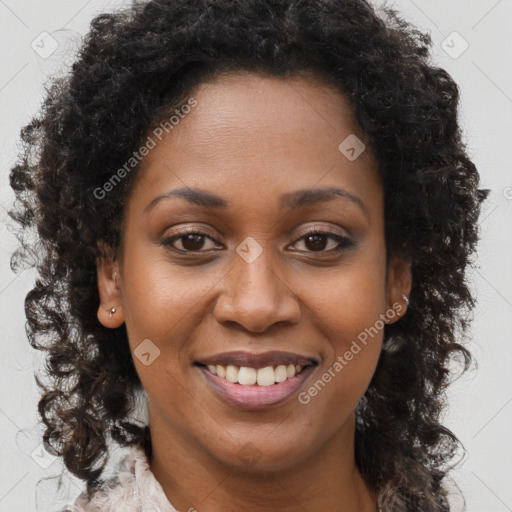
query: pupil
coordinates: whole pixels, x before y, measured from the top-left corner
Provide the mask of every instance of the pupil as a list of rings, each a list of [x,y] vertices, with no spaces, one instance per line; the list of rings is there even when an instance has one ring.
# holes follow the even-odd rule
[[[191,235],[186,235],[182,241],[182,243],[183,247],[187,250],[197,250],[201,249],[204,243],[203,236],[204,235],[199,235],[189,234]]]
[[[309,235],[306,239],[306,245],[308,249],[313,250],[321,250],[325,249],[326,245],[326,239],[325,235],[321,235],[318,234],[314,235]],[[311,243],[313,244],[308,244],[309,241],[313,242]]]

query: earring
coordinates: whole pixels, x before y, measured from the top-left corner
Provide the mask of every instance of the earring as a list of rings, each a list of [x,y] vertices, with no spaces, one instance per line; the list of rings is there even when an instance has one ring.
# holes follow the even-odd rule
[[[409,304],[409,300],[405,294],[402,294],[402,297],[406,303],[407,307]],[[398,311],[397,314],[400,318],[401,314],[400,311],[399,313]]]
[[[105,311],[109,311],[109,315],[111,318],[116,311],[118,309],[115,307],[111,308],[104,308]]]

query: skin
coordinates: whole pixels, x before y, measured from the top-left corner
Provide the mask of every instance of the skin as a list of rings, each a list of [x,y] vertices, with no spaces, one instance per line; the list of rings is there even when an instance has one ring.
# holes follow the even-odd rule
[[[147,367],[136,356],[133,361],[147,394],[153,451],[151,469],[173,505],[179,510],[218,511],[375,511],[376,498],[357,471],[354,458],[355,408],[370,383],[381,351],[382,329],[308,404],[300,404],[296,396],[279,406],[257,411],[244,411],[225,404],[207,385],[193,362],[217,353],[234,350],[281,350],[317,357],[320,363],[299,391],[307,390],[348,350],[357,336],[398,303],[402,317],[406,307],[401,294],[409,295],[411,284],[410,262],[392,257],[386,282],[383,191],[376,164],[369,147],[354,161],[349,161],[337,147],[352,133],[364,141],[356,126],[353,111],[339,91],[313,77],[274,78],[247,72],[231,72],[192,91],[198,105],[147,155],[127,202],[119,256],[98,260],[99,322],[112,329],[125,322],[132,352],[147,338],[159,348],[161,354]],[[341,196],[289,210],[279,198],[298,189],[341,187],[362,200],[366,211],[353,202]],[[206,208],[177,197],[161,200],[145,215],[144,210],[159,194],[187,186],[219,195],[231,205],[223,210]],[[180,255],[160,242],[184,226],[209,236],[194,244],[182,236],[173,247],[190,252]],[[333,255],[338,240],[324,236],[318,248],[304,237],[315,228],[353,240],[354,246]],[[256,240],[263,252],[249,264],[235,250],[249,236]],[[113,317],[103,309],[118,307]],[[401,320],[396,314],[387,323]]]

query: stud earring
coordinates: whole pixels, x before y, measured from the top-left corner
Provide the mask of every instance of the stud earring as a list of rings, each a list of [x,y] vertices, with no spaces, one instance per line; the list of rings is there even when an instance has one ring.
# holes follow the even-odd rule
[[[110,308],[104,308],[105,311],[109,311],[109,317],[112,317],[115,313],[117,309],[116,307],[111,307],[113,308],[108,309]]]

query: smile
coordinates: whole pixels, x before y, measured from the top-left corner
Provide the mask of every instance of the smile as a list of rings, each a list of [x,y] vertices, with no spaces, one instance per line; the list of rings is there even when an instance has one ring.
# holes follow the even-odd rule
[[[209,388],[220,398],[231,406],[243,409],[264,409],[280,405],[298,392],[304,382],[315,369],[316,364],[309,364],[305,366],[291,364],[258,368],[216,365],[203,365],[199,364],[195,366],[201,373]]]

